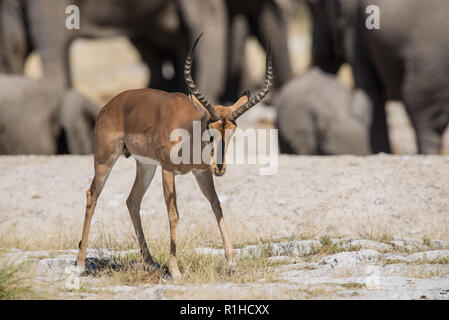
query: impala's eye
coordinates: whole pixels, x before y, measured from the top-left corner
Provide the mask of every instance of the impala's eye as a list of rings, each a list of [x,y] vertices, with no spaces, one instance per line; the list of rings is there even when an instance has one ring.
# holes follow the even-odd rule
[[[213,142],[213,135],[211,135],[210,138],[210,142]]]

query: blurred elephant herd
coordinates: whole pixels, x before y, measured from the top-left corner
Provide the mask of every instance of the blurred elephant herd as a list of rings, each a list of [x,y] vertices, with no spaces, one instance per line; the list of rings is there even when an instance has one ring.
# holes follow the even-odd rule
[[[449,153],[442,141],[449,123],[449,0],[127,0],[0,0],[0,154],[87,154],[93,152],[95,119],[101,105],[124,89],[146,86],[171,92],[187,92],[184,80],[183,65],[190,44],[201,32],[205,33],[196,52],[194,76],[202,91],[212,102],[225,104],[236,99],[245,89],[254,89],[262,83],[257,75],[257,62],[270,41],[273,55],[274,85],[268,104],[277,112],[274,124],[279,130],[280,152],[296,154],[351,154],[362,155],[393,151],[386,109],[387,102],[393,100],[401,101],[416,135],[417,152],[426,154]],[[109,44],[98,50],[84,50],[81,41],[99,41],[126,38],[126,51],[135,52],[137,70],[113,68],[123,63],[123,45]],[[72,4],[79,8],[80,28],[66,28],[67,13],[66,8]],[[368,28],[366,22],[370,15],[366,8],[374,4],[378,10],[379,29]],[[39,59],[38,76],[33,76],[33,62]],[[92,82],[80,76],[82,63]],[[97,94],[102,85],[113,89],[106,94]],[[342,70],[346,70],[350,80],[342,82]],[[107,65],[108,73],[101,69],[100,65]],[[150,76],[142,75],[142,70],[147,70]]]

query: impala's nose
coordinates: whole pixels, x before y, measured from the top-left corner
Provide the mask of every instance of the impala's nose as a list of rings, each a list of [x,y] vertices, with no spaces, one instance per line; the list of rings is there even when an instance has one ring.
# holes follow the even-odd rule
[[[214,172],[215,176],[219,176],[217,177],[224,175],[225,171],[226,170],[219,170],[215,169]]]

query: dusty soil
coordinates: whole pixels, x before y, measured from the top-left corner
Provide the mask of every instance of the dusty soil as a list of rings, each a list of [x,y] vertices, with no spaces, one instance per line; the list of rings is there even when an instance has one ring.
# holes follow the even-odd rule
[[[449,240],[449,156],[395,156],[380,155],[365,157],[344,156],[326,157],[280,156],[278,172],[271,176],[259,176],[259,165],[230,165],[225,175],[214,180],[229,227],[239,240],[248,240],[261,236],[278,237],[320,235],[366,237],[385,234],[420,238],[429,237]],[[80,231],[84,216],[85,194],[93,174],[93,156],[5,156],[0,158],[0,181],[1,233],[13,229],[29,237],[60,228],[65,224],[74,224]],[[132,229],[125,202],[135,176],[135,160],[120,157],[116,164],[99,199],[93,221],[92,234],[105,230],[112,233],[129,233]],[[208,203],[200,193],[193,176],[189,174],[176,177],[180,219],[179,232],[190,232],[200,225],[213,225],[211,230],[216,231],[215,220]],[[142,204],[141,213],[144,223],[150,232],[168,228],[165,204],[163,198],[159,168]]]
[[[325,157],[280,156],[278,172],[271,176],[260,176],[258,165],[230,165],[225,176],[214,179],[233,241],[237,244],[261,243],[261,238],[282,249],[270,251],[274,258],[286,260],[274,270],[277,276],[268,280],[245,284],[215,283],[200,285],[169,284],[126,286],[116,286],[84,292],[71,291],[59,293],[58,297],[73,297],[152,298],[201,297],[208,291],[207,298],[415,298],[448,298],[449,282],[448,252],[449,226],[449,156],[396,156],[379,155],[366,157],[343,156]],[[62,270],[64,266],[73,266],[84,217],[85,193],[93,173],[92,156],[0,156],[0,247],[6,249],[11,260],[18,261],[30,259],[38,265],[35,275],[39,283],[55,284],[54,277],[68,277]],[[131,238],[133,231],[125,201],[134,179],[135,162],[121,157],[114,168],[99,200],[91,229],[91,244],[100,236],[111,235],[118,241]],[[221,242],[217,226],[209,205],[200,193],[192,175],[177,176],[178,207],[180,212],[179,236],[206,231],[204,247]],[[141,214],[145,233],[150,240],[168,233],[168,221],[162,192],[159,169],[142,203]],[[314,257],[307,246],[316,249],[324,237],[345,246],[334,252],[325,252]],[[80,280],[95,287],[97,279],[85,277]],[[198,248],[203,254],[216,254],[216,249]],[[420,252],[430,252],[430,258],[412,256]],[[372,286],[370,272],[380,275]],[[242,249],[241,255],[255,251]]]

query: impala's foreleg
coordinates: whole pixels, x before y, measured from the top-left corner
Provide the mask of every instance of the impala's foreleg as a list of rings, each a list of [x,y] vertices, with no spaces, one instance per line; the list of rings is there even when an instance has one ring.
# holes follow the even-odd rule
[[[234,253],[232,243],[230,239],[226,225],[223,217],[221,205],[215,190],[213,178],[210,170],[206,170],[202,171],[192,171],[195,177],[200,189],[211,205],[216,218],[223,241],[225,248],[225,256],[227,260],[229,266],[234,266],[235,264]]]
[[[176,258],[176,233],[179,217],[176,200],[176,195],[174,175],[173,171],[162,170],[163,185],[164,195],[168,213],[170,228],[170,256],[169,269],[171,274],[173,278],[179,278],[181,275]]]
[[[157,167],[156,165],[152,165],[144,164],[136,160],[136,177],[130,194],[126,202],[137,237],[141,253],[143,257],[145,266],[150,270],[158,269],[159,267],[154,261],[149,251],[145,238],[141,223],[140,214],[140,207],[142,199],[145,193],[152,181]]]

